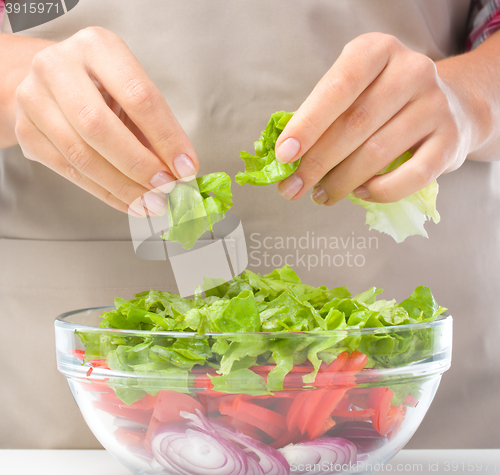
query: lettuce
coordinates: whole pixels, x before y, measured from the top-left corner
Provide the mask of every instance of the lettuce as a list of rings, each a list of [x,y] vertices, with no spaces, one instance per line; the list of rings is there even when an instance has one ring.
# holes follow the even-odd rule
[[[185,249],[190,249],[205,232],[213,230],[213,225],[224,218],[225,213],[232,207],[231,179],[226,173],[214,173],[197,178],[191,182],[179,183],[168,196],[169,202],[168,207],[169,219],[171,226],[167,233],[163,234],[163,239],[181,243]]]
[[[427,327],[416,330],[395,331],[394,326],[433,321],[446,310],[437,304],[428,287],[417,287],[410,297],[398,304],[395,300],[376,300],[383,290],[373,287],[353,297],[346,287],[314,287],[303,283],[292,268],[285,266],[263,276],[247,271],[203,298],[199,295],[193,299],[186,299],[176,294],[152,290],[138,294],[131,300],[115,299],[116,308],[103,313],[100,327],[126,329],[127,333],[114,336],[97,332],[76,332],[85,348],[85,360],[105,359],[111,369],[123,372],[149,373],[150,379],[141,387],[126,377],[116,383],[121,389],[117,395],[128,405],[146,392],[155,395],[160,388],[163,380],[185,392],[192,383],[192,369],[211,367],[219,374],[211,378],[216,390],[230,392],[240,385],[243,377],[245,391],[261,394],[282,389],[284,379],[294,366],[309,361],[312,371],[302,377],[304,384],[312,384],[322,363],[330,364],[341,352],[358,350],[368,355],[371,366],[380,367],[405,365],[431,356],[433,351],[432,332]],[[252,366],[275,364],[266,381],[251,370]],[[179,332],[168,338],[145,337],[138,332],[143,330]],[[357,330],[372,328],[378,329],[369,335]],[[335,336],[324,331],[336,330]]]
[[[361,205],[367,210],[366,219],[366,224],[370,226],[370,230],[375,229],[391,236],[399,243],[409,236],[414,235],[428,236],[424,228],[424,224],[428,219],[432,219],[436,224],[440,222],[440,217],[436,207],[436,202],[438,191],[438,183],[436,180],[423,189],[397,202],[391,203],[376,203],[370,202],[357,198],[350,193],[347,198],[353,203]],[[378,174],[383,174],[393,170],[411,158],[412,154],[408,151],[403,154],[392,162],[383,170]]]
[[[255,148],[255,156],[245,151],[240,151],[240,158],[245,162],[245,171],[237,174],[235,180],[240,185],[250,184],[259,186],[263,186],[278,182],[283,180],[294,172],[299,165],[300,159],[293,163],[282,164],[276,160],[275,151],[275,147],[276,141],[293,114],[281,111],[273,114],[266,128],[261,134],[260,139],[254,144]]]
[[[363,206],[367,210],[365,223],[372,229],[388,234],[399,243],[405,240],[407,236],[418,235],[428,237],[424,224],[428,219],[432,219],[436,224],[441,220],[436,207],[436,200],[438,192],[438,185],[435,181],[423,189],[395,203],[375,203],[356,198],[353,194],[349,194],[347,198],[353,203]],[[240,157],[245,161],[245,171],[237,173],[236,182],[241,185],[250,184],[261,186],[272,184],[283,180],[292,174],[299,165],[300,159],[292,163],[282,164],[277,161],[274,150],[277,139],[294,113],[280,112],[273,113],[266,128],[262,133],[260,139],[255,144],[256,156],[244,151],[240,152]],[[387,173],[395,169],[412,157],[409,151],[403,154],[392,162],[383,170],[379,174]]]

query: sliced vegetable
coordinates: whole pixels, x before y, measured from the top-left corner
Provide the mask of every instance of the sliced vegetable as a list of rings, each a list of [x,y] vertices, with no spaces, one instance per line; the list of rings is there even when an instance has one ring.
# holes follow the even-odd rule
[[[314,417],[308,425],[306,429],[310,439],[314,439],[320,436],[326,432],[325,427],[327,426],[326,422],[329,418],[333,411],[344,395],[348,388],[344,389],[337,389],[323,390],[325,391],[317,405],[315,410]]]
[[[180,411],[193,412],[197,410],[204,412],[203,406],[194,398],[186,394],[174,391],[160,390],[154,409],[153,417],[164,423],[172,423],[184,420],[180,415]]]
[[[209,433],[203,431],[186,428],[186,424],[167,425],[157,430],[151,440],[151,448],[155,458],[169,473],[183,475],[206,475],[210,474],[225,475],[248,475],[248,457],[239,447],[221,436],[218,436],[215,432]]]
[[[230,426],[226,425],[212,423],[200,413],[195,414],[183,413],[183,415],[199,428],[211,432],[215,431],[220,435],[233,442],[239,446],[244,447],[245,452],[249,454],[249,459],[253,458],[258,461],[258,465],[263,474],[268,475],[287,475],[290,468],[286,460],[280,452],[262,443],[244,435]]]
[[[125,407],[117,406],[119,405],[98,401],[92,401],[92,404],[98,409],[118,417],[122,417],[128,419],[144,424],[149,424],[153,411],[147,411],[140,409],[133,409]]]
[[[233,404],[221,403],[219,407],[219,410],[221,414],[230,416],[236,419],[240,420],[257,428],[261,430],[270,436],[275,439],[279,437],[283,434],[284,430],[281,428],[270,422],[264,421],[254,417],[250,414],[245,413],[241,413],[235,408]]]
[[[127,447],[138,447],[142,445],[145,435],[138,432],[129,430],[122,428],[117,428],[114,433],[115,437],[119,443]]]
[[[237,397],[234,401],[232,405],[238,412],[245,413],[258,419],[271,424],[275,425],[281,429],[286,430],[286,421],[285,417],[280,414],[254,403],[243,400],[241,397]]]
[[[384,387],[376,387],[371,389],[369,397],[369,405],[375,410],[375,414],[371,418],[373,426],[381,435],[388,435],[389,433],[398,431],[404,418],[406,407],[402,404],[399,406],[394,406],[391,402],[393,396],[393,392],[391,389]]]
[[[314,474],[324,475],[333,473],[339,473],[343,471],[342,466],[356,463],[357,449],[354,443],[342,438],[325,438],[317,440],[301,442],[297,444],[290,444],[278,450],[285,458],[291,467],[290,474],[307,474],[311,473],[311,468],[314,467]],[[335,467],[340,468],[337,472]]]
[[[328,437],[341,437],[351,441],[356,445],[358,454],[371,452],[382,446],[387,442],[387,438],[375,430],[369,422],[349,421],[337,425],[327,433]]]

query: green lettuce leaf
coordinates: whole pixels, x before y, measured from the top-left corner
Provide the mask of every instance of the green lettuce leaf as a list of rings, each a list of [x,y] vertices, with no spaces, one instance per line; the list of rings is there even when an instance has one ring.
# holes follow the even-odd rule
[[[213,225],[224,218],[225,213],[232,207],[231,179],[226,173],[213,173],[185,183],[177,183],[175,188],[168,196],[169,201],[168,210],[171,227],[163,236],[164,239],[181,243],[185,249],[190,249],[205,232],[213,230]]]
[[[276,160],[275,151],[275,145],[278,138],[293,114],[282,111],[273,113],[266,128],[261,134],[260,139],[254,144],[255,148],[255,156],[245,151],[240,151],[240,158],[245,162],[245,171],[237,174],[235,180],[240,185],[250,184],[252,185],[263,186],[279,182],[291,175],[299,166],[300,160],[290,163],[282,164]]]
[[[388,234],[398,243],[402,242],[408,237],[414,235],[420,235],[424,237],[429,237],[423,225],[428,219],[432,219],[436,224],[440,222],[440,217],[436,207],[436,201],[438,190],[438,183],[435,181],[425,188],[395,203],[378,203],[370,202],[357,198],[351,194],[348,197],[352,203],[362,205],[367,211],[365,223],[372,229]]]
[[[351,193],[347,197],[354,204],[358,204],[364,207],[367,211],[365,224],[370,226],[369,230],[374,229],[387,234],[394,238],[397,243],[403,242],[408,237],[414,235],[420,235],[424,237],[429,237],[423,225],[430,218],[437,224],[441,219],[436,207],[436,201],[439,187],[436,180],[423,189],[397,202],[391,203],[378,203],[370,202],[357,198]],[[407,161],[412,157],[412,153],[409,150],[397,158],[381,171],[379,175],[387,173],[397,168]]]
[[[211,376],[211,381],[213,385],[213,390],[216,391],[237,394],[241,393],[255,395],[272,394],[266,388],[266,383],[264,379],[249,369],[238,369],[225,376]]]

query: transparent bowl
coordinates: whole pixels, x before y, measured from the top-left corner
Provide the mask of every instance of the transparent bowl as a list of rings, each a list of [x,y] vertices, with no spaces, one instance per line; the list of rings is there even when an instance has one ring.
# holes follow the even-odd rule
[[[89,427],[102,445],[134,474],[257,474],[282,475],[287,474],[374,473],[392,458],[410,439],[421,423],[436,393],[442,374],[450,367],[452,342],[452,317],[443,316],[429,323],[367,329],[280,333],[232,333],[200,335],[196,333],[135,331],[99,328],[100,316],[108,307],[69,311],[55,320],[57,362],[59,371],[65,375],[75,399]],[[283,340],[283,348],[320,348],[323,362],[314,378],[312,364],[298,354],[292,370],[283,379],[273,377],[275,388],[265,384],[275,361],[258,361],[246,369],[240,354],[239,362],[247,371],[234,371],[230,380],[217,380],[220,359],[214,351],[205,366],[195,365],[191,370],[175,369],[175,360],[165,364],[170,370],[148,370],[142,367],[117,363],[114,349],[145,342],[169,349],[174,341],[178,347],[201,344],[212,350],[214,345],[249,343],[261,346],[269,340]],[[97,354],[110,356],[93,360],[89,342],[98,349]],[[391,356],[395,345],[399,347],[396,357]]]

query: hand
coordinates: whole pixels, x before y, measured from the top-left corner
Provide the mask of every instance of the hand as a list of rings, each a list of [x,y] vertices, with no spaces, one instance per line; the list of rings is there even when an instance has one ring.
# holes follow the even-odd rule
[[[128,208],[140,215],[145,215],[144,202],[153,214],[163,214],[166,208],[166,201],[161,195],[147,190],[164,187],[176,179],[194,175],[198,167],[198,159],[188,138],[172,113],[167,103],[127,46],[117,35],[100,28],[87,28],[63,42],[47,47],[34,56],[30,73],[16,90],[17,103],[15,132],[25,157],[42,163],[118,210],[127,212]],[[143,203],[140,198],[147,192]]]
[[[276,144],[277,159],[284,163],[303,158],[296,172],[279,184],[279,191],[287,199],[298,199],[313,187],[312,200],[319,204],[332,205],[352,192],[359,198],[376,202],[395,202],[427,186],[441,174],[456,169],[464,162],[472,141],[470,124],[459,98],[439,77],[435,63],[431,59],[404,46],[394,37],[379,33],[370,33],[358,37],[346,45],[340,57],[321,80],[284,129]],[[413,157],[394,171],[376,176],[388,164],[408,149],[414,149]]]

